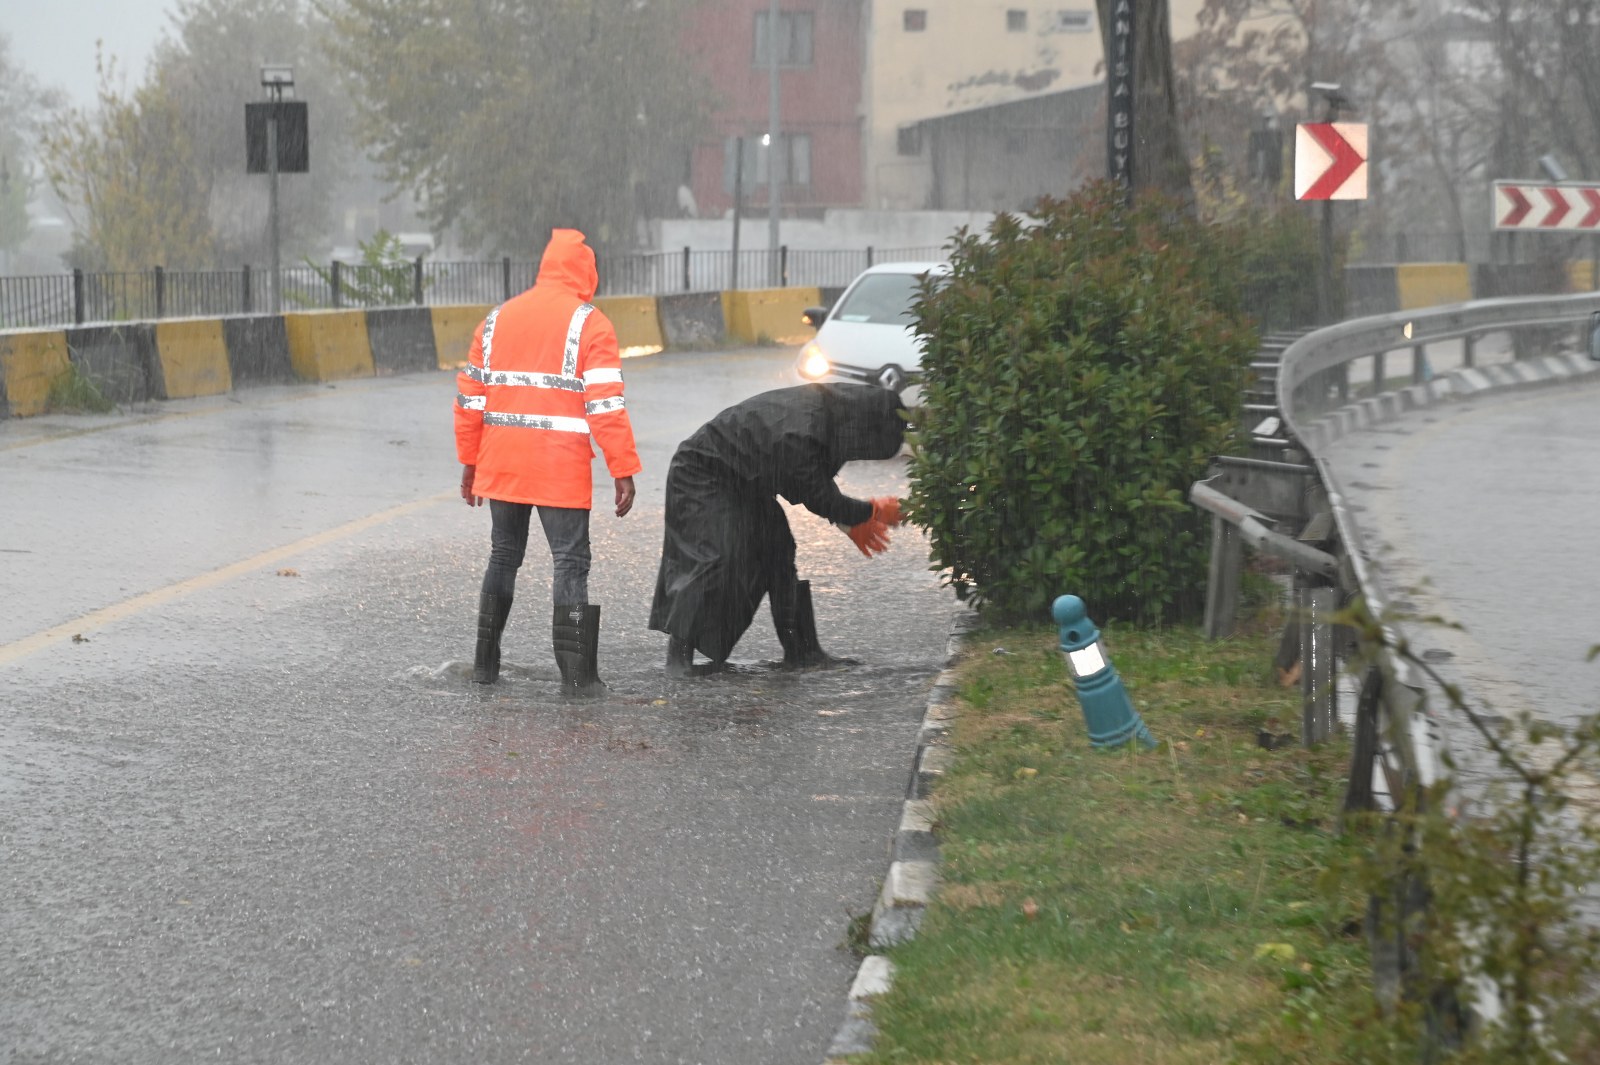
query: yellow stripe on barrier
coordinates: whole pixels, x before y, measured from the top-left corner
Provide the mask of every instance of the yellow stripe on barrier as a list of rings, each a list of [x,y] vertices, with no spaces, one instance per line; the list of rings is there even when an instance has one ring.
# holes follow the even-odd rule
[[[1470,266],[1464,263],[1414,263],[1395,266],[1399,309],[1406,310],[1464,302],[1472,299]]]
[[[317,382],[374,376],[374,364],[363,310],[286,313],[284,319],[292,368],[299,378]]]
[[[231,391],[232,380],[222,322],[218,319],[193,319],[157,322],[155,329],[156,349],[162,372],[163,398],[172,399],[214,395]]]
[[[464,365],[468,359],[468,353],[477,327],[492,309],[492,305],[478,305],[432,306],[432,324],[439,369],[452,369]]]
[[[11,414],[18,416],[34,415],[46,411],[52,383],[68,374],[70,363],[65,331],[55,330],[0,335],[0,369]]]
[[[723,291],[722,302],[725,326],[729,336],[748,343],[768,341],[785,344],[800,344],[815,334],[801,319],[804,309],[821,304],[820,288],[812,287],[756,290]]]
[[[1576,293],[1595,291],[1600,285],[1600,279],[1596,278],[1595,263],[1590,260],[1568,262],[1568,269],[1569,291]]]
[[[659,318],[657,302],[654,297],[619,297],[598,297],[592,302],[612,323],[616,331],[619,347],[625,356],[649,354],[660,351],[666,346]]]

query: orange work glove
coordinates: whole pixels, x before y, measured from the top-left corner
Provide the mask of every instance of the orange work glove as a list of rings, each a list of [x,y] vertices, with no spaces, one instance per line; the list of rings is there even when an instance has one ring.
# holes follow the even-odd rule
[[[849,528],[846,532],[864,556],[870,557],[886,550],[890,542],[887,525],[874,518]]]
[[[871,502],[873,508],[872,519],[888,526],[898,526],[904,521],[900,501],[894,497],[874,497]]]

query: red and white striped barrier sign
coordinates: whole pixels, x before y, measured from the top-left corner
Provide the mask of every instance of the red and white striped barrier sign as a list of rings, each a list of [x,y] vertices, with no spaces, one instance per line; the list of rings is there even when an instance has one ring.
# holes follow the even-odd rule
[[[1493,188],[1494,229],[1501,230],[1600,232],[1600,184],[1560,184],[1496,181]]]
[[[1367,198],[1368,186],[1367,152],[1368,144],[1367,125],[1360,123],[1309,123],[1296,126],[1294,190],[1296,200],[1347,200]]]

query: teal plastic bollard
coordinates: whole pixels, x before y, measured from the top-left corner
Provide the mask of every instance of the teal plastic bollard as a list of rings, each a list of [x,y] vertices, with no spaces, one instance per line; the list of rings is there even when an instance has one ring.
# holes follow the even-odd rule
[[[1095,747],[1117,747],[1136,739],[1148,748],[1158,745],[1135,709],[1119,675],[1105,654],[1098,629],[1088,616],[1083,599],[1073,595],[1061,595],[1054,600],[1052,614],[1059,630],[1059,647],[1067,663],[1085,719],[1091,743]]]

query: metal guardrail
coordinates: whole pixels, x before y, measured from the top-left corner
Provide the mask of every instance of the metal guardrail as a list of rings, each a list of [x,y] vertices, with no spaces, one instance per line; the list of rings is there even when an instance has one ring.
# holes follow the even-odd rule
[[[1600,294],[1490,300],[1351,320],[1297,337],[1270,338],[1255,366],[1271,388],[1244,405],[1253,426],[1248,456],[1219,458],[1211,476],[1191,488],[1191,502],[1213,515],[1213,549],[1205,630],[1213,639],[1229,631],[1236,606],[1241,548],[1246,545],[1285,561],[1293,571],[1298,610],[1279,662],[1302,665],[1302,739],[1308,743],[1324,740],[1337,720],[1336,658],[1354,659],[1372,674],[1362,684],[1378,696],[1363,701],[1378,719],[1356,725],[1390,741],[1376,745],[1372,767],[1352,766],[1352,788],[1370,796],[1375,773],[1390,793],[1436,781],[1441,752],[1440,734],[1426,711],[1425,687],[1416,667],[1378,647],[1356,647],[1347,633],[1336,643],[1329,616],[1359,595],[1382,626],[1390,646],[1400,643],[1400,624],[1387,613],[1392,596],[1375,571],[1355,515],[1323,455],[1328,445],[1350,428],[1370,424],[1446,399],[1501,384],[1527,384],[1552,375],[1524,356],[1548,350],[1554,332],[1581,330],[1580,352],[1590,351],[1592,316],[1600,312]],[[1429,351],[1446,342],[1458,342],[1458,368],[1437,373]],[[1494,365],[1478,356],[1484,338],[1503,336],[1511,358]]]
[[[1354,508],[1349,505],[1324,454],[1342,434],[1459,396],[1600,374],[1600,298],[1600,294],[1489,300],[1348,321],[1295,338],[1270,339],[1254,365],[1271,387],[1247,397],[1246,410],[1253,422],[1248,456],[1220,458],[1207,479],[1192,486],[1190,500],[1213,516],[1213,540],[1206,623],[1208,637],[1223,636],[1232,626],[1244,543],[1284,561],[1292,568],[1297,607],[1280,646],[1278,666],[1300,663],[1303,743],[1326,738],[1338,724],[1337,659],[1341,658],[1361,677],[1354,717],[1352,763],[1344,810],[1395,808],[1395,798],[1437,783],[1446,754],[1438,718],[1428,710],[1428,688],[1421,670],[1391,649],[1402,646],[1402,622],[1387,610],[1391,595],[1369,554]],[[1416,965],[1405,914],[1426,906],[1426,891],[1408,880],[1390,896],[1373,896],[1368,920],[1376,991],[1392,1003]],[[1333,626],[1337,609],[1360,596],[1381,629],[1381,640]],[[1510,361],[1478,360],[1479,342],[1494,334],[1508,341]],[[1429,350],[1447,341],[1459,348],[1457,369],[1436,373]],[[1471,1008],[1492,1017],[1499,1008],[1498,997],[1480,985]],[[1575,327],[1581,332],[1577,351],[1559,356],[1543,354]],[[1410,357],[1396,377],[1388,371],[1395,355]]]
[[[258,313],[269,308],[272,289],[270,272],[245,266],[235,270],[106,272],[76,270],[66,275],[0,276],[0,329],[55,327],[93,323]],[[937,247],[827,250],[781,248],[774,249],[682,251],[601,256],[599,296],[655,296],[729,289],[802,286],[841,287],[875,262],[942,259],[944,252]],[[282,267],[278,285],[284,310],[358,308],[500,302],[533,285],[539,263],[506,257],[496,261],[455,262],[420,259],[380,267],[344,262]]]

